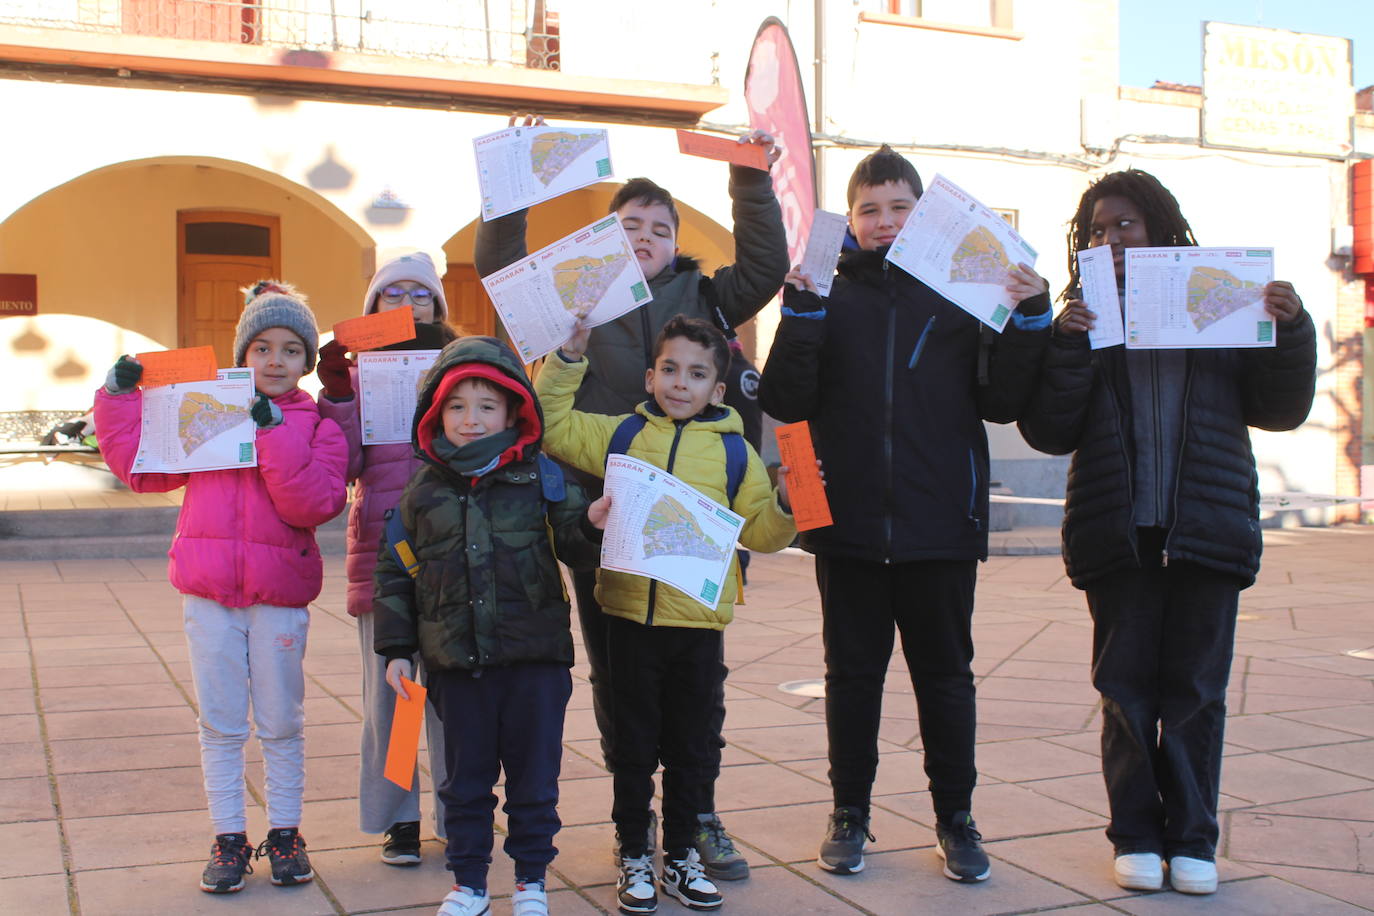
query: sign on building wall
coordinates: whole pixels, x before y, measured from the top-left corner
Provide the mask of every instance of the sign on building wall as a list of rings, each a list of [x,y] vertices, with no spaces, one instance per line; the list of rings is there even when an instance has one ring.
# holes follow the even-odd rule
[[[33,315],[37,315],[37,276],[32,274],[0,274],[0,318]]]
[[[1353,149],[1354,95],[1352,81],[1352,44],[1349,39],[1206,21],[1204,28],[1203,102],[1201,120],[1201,145],[1345,159]]]

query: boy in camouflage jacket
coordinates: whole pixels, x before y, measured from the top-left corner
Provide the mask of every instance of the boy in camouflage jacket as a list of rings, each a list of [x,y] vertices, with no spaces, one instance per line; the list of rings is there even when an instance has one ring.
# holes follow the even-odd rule
[[[568,606],[556,559],[575,567],[596,567],[608,503],[604,498],[589,505],[581,490],[540,453],[544,418],[520,360],[505,344],[490,337],[466,337],[447,345],[424,380],[413,423],[412,442],[423,465],[407,485],[384,537],[374,579],[374,647],[388,659],[387,680],[401,695],[417,648],[429,673],[428,695],[442,722],[448,778],[440,788],[447,832],[447,861],[456,883],[439,910],[440,916],[479,916],[490,911],[486,888],[493,841],[494,785],[502,768],[506,775],[507,852],[515,861],[517,913],[547,913],[543,884],[546,868],[558,852],[551,841],[561,825],[556,811],[564,713],[571,691],[572,642]]]

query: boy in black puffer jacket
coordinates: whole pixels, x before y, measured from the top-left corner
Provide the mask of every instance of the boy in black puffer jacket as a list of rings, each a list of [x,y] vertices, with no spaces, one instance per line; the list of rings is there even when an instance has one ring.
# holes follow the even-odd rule
[[[990,870],[969,810],[974,786],[975,702],[971,625],[977,562],[987,557],[989,455],[983,421],[1016,421],[1032,387],[1049,334],[1048,284],[1024,264],[1010,272],[1007,288],[1019,303],[1003,333],[985,343],[980,323],[920,281],[884,261],[887,250],[915,207],[923,186],[914,167],[887,146],[861,162],[849,181],[850,230],[855,248],[845,252],[828,301],[816,296],[811,278],[790,273],[781,324],[763,373],[759,398],[764,411],[784,422],[809,420],[818,458],[824,462],[833,526],[802,533],[801,546],[816,555],[826,662],[826,718],[834,808],[818,860],[820,867],[844,875],[862,870],[872,785],[876,772],[883,683],[898,629],[915,693],[944,874],[955,881],[982,881]]]
[[[513,901],[520,913],[546,913],[545,871],[557,852],[552,841],[561,824],[556,811],[564,713],[571,691],[572,643],[569,606],[556,559],[579,568],[595,568],[609,501],[604,498],[588,506],[582,493],[540,449],[544,417],[519,358],[505,344],[491,337],[466,337],[447,345],[425,379],[413,423],[413,446],[423,462],[388,519],[375,575],[374,648],[388,659],[387,682],[404,696],[400,678],[411,676],[411,658],[418,649],[428,673],[428,695],[442,722],[447,779],[438,792],[444,804],[448,863],[456,882],[440,909],[440,916],[478,916],[490,910],[486,890],[493,836],[494,783],[504,768],[508,833],[504,849],[515,861],[517,888]]]

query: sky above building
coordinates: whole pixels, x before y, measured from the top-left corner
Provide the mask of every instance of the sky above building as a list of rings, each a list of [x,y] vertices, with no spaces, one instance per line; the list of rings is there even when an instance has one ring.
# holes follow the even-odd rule
[[[1354,86],[1358,89],[1374,84],[1374,4],[1369,0],[1120,0],[1121,85],[1147,87],[1157,80],[1198,85],[1202,78],[1202,22],[1213,21],[1343,37],[1353,39]]]

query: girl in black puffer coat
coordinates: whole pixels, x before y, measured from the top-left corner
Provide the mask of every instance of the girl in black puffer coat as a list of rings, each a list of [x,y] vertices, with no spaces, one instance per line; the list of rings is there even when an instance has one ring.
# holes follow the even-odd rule
[[[1085,590],[1094,625],[1092,681],[1104,698],[1102,758],[1111,812],[1107,833],[1115,848],[1117,883],[1131,889],[1159,889],[1166,858],[1175,890],[1210,894],[1216,887],[1217,812],[1225,705],[1240,590],[1252,584],[1259,567],[1258,480],[1247,427],[1289,431],[1304,422],[1314,397],[1316,331],[1292,285],[1279,280],[1266,285],[1263,301],[1277,323],[1277,346],[1263,349],[1154,350],[1090,349],[1087,333],[1095,316],[1078,297],[1077,251],[1104,243],[1112,245],[1119,286],[1124,281],[1124,248],[1197,245],[1174,197],[1148,173],[1131,170],[1107,175],[1085,191],[1070,229],[1068,304],[1057,320],[1038,388],[1018,426],[1031,446],[1052,454],[1072,453],[1063,532],[1063,554],[1073,584]]]

